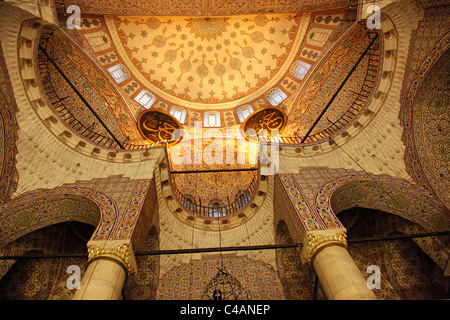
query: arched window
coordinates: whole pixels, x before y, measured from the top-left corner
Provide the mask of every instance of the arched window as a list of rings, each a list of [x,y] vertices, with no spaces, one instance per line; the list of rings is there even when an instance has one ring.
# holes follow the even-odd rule
[[[171,107],[171,108],[169,113],[173,116],[182,124],[186,123],[185,122],[186,116],[186,110],[180,107],[175,106]]]
[[[220,119],[220,113],[216,111],[209,111],[204,114],[204,121],[203,126],[206,127],[219,127],[221,126]]]
[[[126,67],[121,64],[118,64],[114,66],[107,69],[108,71],[117,83],[119,84],[128,79],[129,77],[130,79],[130,73],[126,68]]]
[[[104,30],[96,32],[84,34],[89,44],[92,48],[94,52],[98,52],[106,50],[110,48],[112,44],[106,31]]]
[[[251,115],[253,112],[254,111],[251,105],[246,105],[239,107],[237,110],[237,112],[240,122],[243,123],[247,117]]]
[[[209,203],[208,208],[209,206],[209,216],[212,217],[220,217],[225,215],[225,209],[223,206],[222,201],[221,201],[218,199],[214,199]]]
[[[147,109],[149,109],[153,104],[156,100],[156,96],[154,94],[147,90],[143,90],[133,99],[136,101],[146,108]]]
[[[235,196],[235,200],[237,208],[239,209],[243,207],[250,201],[251,197],[251,196],[248,190],[243,190],[245,191],[240,190]]]
[[[332,29],[328,29],[316,27],[312,27],[309,31],[306,37],[306,43],[310,45],[313,45],[319,47],[323,47],[333,31]]]
[[[214,203],[213,204],[211,209],[210,207],[210,216],[217,217],[218,217],[222,216],[220,208],[220,204],[216,202]]]
[[[302,80],[309,70],[311,66],[311,65],[305,62],[298,60],[292,66],[290,70],[290,74],[299,79]]]
[[[181,199],[182,204],[188,209],[192,211],[194,211],[195,207],[194,202],[195,204],[194,198],[190,195],[184,195]]]
[[[273,105],[271,106],[276,106],[286,99],[287,97],[287,96],[282,90],[277,87],[275,87],[268,92],[266,96],[267,100]]]

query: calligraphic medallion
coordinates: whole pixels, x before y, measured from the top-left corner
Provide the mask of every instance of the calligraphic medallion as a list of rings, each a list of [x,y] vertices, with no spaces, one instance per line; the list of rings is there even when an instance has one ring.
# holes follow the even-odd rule
[[[181,131],[182,127],[180,123],[170,114],[160,110],[151,109],[143,111],[139,114],[137,122],[138,129],[142,136],[153,143],[164,141],[166,140],[170,145],[178,143],[182,139]]]
[[[281,108],[275,107],[266,107],[256,111],[247,118],[243,125],[243,130],[245,134],[246,138],[256,138],[264,129],[265,133],[264,134],[268,136],[274,136],[282,133],[287,121],[286,116],[284,112]]]

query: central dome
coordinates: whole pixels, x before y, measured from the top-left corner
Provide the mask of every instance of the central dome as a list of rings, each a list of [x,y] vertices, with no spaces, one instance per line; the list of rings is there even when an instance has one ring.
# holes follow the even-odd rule
[[[161,97],[175,104],[201,109],[210,108],[234,107],[238,103],[243,103],[255,98],[281,78],[294,58],[303,37],[304,29],[300,27],[309,23],[309,16],[303,18],[296,14],[274,14],[272,15],[255,15],[220,17],[167,17],[117,16],[113,18],[106,18],[109,29],[125,62],[144,85]]]

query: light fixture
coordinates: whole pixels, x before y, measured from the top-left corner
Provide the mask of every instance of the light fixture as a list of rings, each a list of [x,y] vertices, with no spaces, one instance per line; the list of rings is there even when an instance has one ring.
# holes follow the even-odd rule
[[[202,300],[245,300],[249,299],[249,292],[244,288],[239,280],[224,269],[219,267],[216,275],[210,280],[202,296]]]
[[[220,260],[221,264],[216,274],[208,283],[204,292],[203,291],[202,300],[249,300],[249,292],[244,288],[239,280],[228,272],[224,267],[223,264],[222,252],[220,252]],[[219,228],[219,244],[221,248],[221,242],[220,215],[217,215],[217,220]],[[216,178],[216,190],[218,190],[217,185],[217,175]],[[218,199],[218,194],[216,194],[216,195]]]

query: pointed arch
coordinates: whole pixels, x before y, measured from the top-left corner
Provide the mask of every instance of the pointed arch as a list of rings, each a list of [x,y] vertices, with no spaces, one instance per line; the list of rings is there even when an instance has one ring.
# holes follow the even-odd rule
[[[395,214],[418,224],[428,231],[438,231],[447,229],[450,221],[450,213],[437,201],[435,197],[420,186],[411,183],[405,180],[388,176],[379,176],[357,173],[340,177],[325,184],[315,192],[313,209],[326,227],[336,227],[336,223],[341,224],[335,214],[344,207],[357,206],[363,206],[372,209],[376,209]],[[346,201],[342,200],[342,203],[338,206],[337,201],[339,195],[345,197]],[[353,188],[358,187],[360,193]],[[354,190],[353,194],[346,190]],[[366,188],[364,193],[362,188]]]
[[[37,190],[29,192],[3,205],[0,209],[0,228],[3,232],[0,242],[0,247],[26,234],[55,223],[69,221],[77,221],[95,225],[97,227],[92,237],[99,240],[108,238],[114,229],[118,215],[118,209],[113,199],[102,192],[87,188],[75,187],[61,187],[56,189],[44,190]]]

